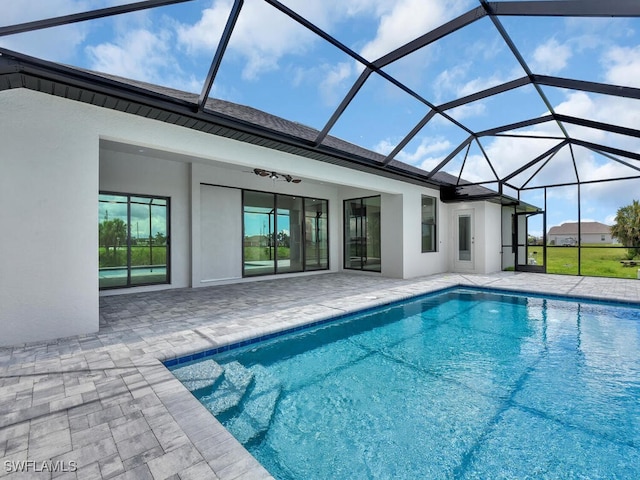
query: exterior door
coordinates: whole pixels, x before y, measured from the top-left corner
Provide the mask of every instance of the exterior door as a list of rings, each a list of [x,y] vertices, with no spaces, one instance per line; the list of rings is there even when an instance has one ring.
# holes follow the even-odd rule
[[[474,210],[463,210],[455,212],[455,259],[454,263],[457,270],[474,270],[474,248],[475,244],[474,221]]]
[[[516,270],[542,273],[546,273],[546,264],[545,217],[544,212],[535,212],[533,213],[520,213],[516,214],[514,223],[515,237]]]

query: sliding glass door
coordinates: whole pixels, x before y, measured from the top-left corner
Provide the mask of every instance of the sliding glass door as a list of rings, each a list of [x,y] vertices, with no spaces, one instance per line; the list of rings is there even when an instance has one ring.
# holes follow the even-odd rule
[[[294,196],[252,191],[243,191],[243,276],[251,276],[300,272],[310,270],[328,269],[327,201]]]
[[[344,268],[381,272],[381,232],[380,228],[381,196],[365,198],[351,199],[344,202],[345,239],[344,252]]]

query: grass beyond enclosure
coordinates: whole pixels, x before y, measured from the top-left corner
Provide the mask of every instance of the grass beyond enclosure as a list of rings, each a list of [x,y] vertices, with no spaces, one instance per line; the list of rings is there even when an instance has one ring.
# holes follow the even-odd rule
[[[620,278],[637,278],[638,267],[623,266],[620,260],[626,260],[627,249],[619,247],[607,247],[588,245],[582,245],[580,257],[581,264],[580,275]],[[563,274],[578,275],[578,247],[547,246],[547,267],[546,272],[552,274]],[[540,266],[542,262],[542,247],[539,247],[533,256]]]
[[[161,265],[166,265],[166,246],[162,245],[155,245],[150,248],[149,246],[131,246],[131,266]],[[126,247],[116,247],[114,255],[114,248],[110,247],[108,253],[104,247],[99,247],[99,268],[127,266],[127,251]]]
[[[275,247],[266,247],[244,246],[244,261],[263,261],[274,260],[275,254]],[[288,247],[278,246],[278,259],[290,259],[290,248]]]

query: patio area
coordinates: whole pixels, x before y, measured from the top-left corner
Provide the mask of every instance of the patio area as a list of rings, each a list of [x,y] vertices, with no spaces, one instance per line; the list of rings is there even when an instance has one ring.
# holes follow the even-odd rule
[[[93,334],[0,349],[0,478],[113,479],[262,479],[271,477],[163,365],[162,361],[377,305],[452,286],[469,285],[640,303],[640,280],[632,280],[503,272],[490,275],[445,274],[408,280],[401,280],[345,273],[316,275],[194,289],[173,290],[100,297],[100,332]]]

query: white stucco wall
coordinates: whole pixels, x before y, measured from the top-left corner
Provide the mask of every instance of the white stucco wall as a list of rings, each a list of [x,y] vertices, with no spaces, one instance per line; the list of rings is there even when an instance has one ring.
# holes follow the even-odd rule
[[[52,96],[19,90],[11,90],[0,94],[0,197],[0,346],[98,331],[97,222],[98,176],[98,133],[75,109],[65,108],[64,101]]]
[[[502,257],[501,250],[502,213],[500,205],[488,202],[465,202],[450,205],[450,215],[449,219],[451,230],[449,237],[451,246],[449,270],[454,272],[489,273],[501,270]],[[457,214],[461,212],[472,214],[473,262],[460,262],[456,260],[458,242],[456,225],[457,221]]]
[[[485,202],[485,215],[483,221],[485,228],[484,237],[482,240],[484,244],[485,254],[485,261],[483,273],[490,273],[502,270],[502,254],[501,243],[502,237],[501,233],[502,223],[502,209],[501,205],[489,202]]]
[[[449,270],[449,257],[450,249],[449,234],[450,230],[449,221],[449,206],[441,202],[439,198],[439,191],[421,188],[408,188],[403,197],[403,227],[404,245],[403,266],[405,278],[428,275],[445,272]],[[437,207],[436,222],[437,252],[422,252],[422,195],[426,195],[436,198]]]
[[[383,194],[381,198],[381,237],[382,275],[394,278],[403,278],[405,274],[403,261],[404,251],[404,237],[409,233],[404,231],[403,218],[403,196],[398,194],[397,195]]]

